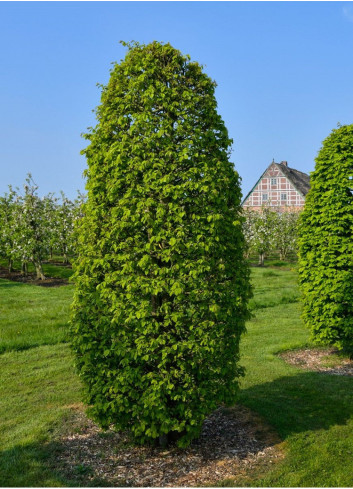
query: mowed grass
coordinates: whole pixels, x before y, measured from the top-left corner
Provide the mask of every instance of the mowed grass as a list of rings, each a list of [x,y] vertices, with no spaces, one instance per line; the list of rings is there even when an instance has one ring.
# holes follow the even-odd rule
[[[42,345],[49,345],[64,342],[66,338],[69,309],[73,291],[73,286],[53,287],[46,288],[38,286],[24,284],[7,280],[0,280],[0,353],[12,350],[22,350]]]
[[[239,402],[259,413],[267,423],[275,429],[283,440],[284,460],[261,474],[257,473],[245,479],[243,485],[254,486],[292,486],[353,487],[353,378],[334,376],[301,370],[286,364],[276,354],[282,350],[301,347],[309,344],[308,333],[301,322],[299,297],[295,270],[275,268],[255,268],[251,270],[255,292],[251,304],[254,316],[247,326],[248,331],[241,342],[241,362],[246,368],[246,375],[242,381]],[[81,386],[73,367],[73,358],[68,346],[64,342],[73,287],[43,288],[32,285],[23,285],[0,280],[1,331],[0,344],[0,418],[0,486],[66,486],[78,483],[64,478],[58,467],[54,470],[52,462],[63,447],[54,439],[56,435],[70,424],[75,406],[81,402]],[[233,481],[224,481],[220,485],[233,486]],[[83,479],[79,484],[88,485]]]
[[[61,429],[63,421],[72,412],[72,407],[81,401],[81,385],[74,370],[72,355],[66,340],[69,311],[73,290],[73,285],[47,288],[34,285],[27,285],[0,279],[0,360],[0,486],[61,486],[66,484],[59,475],[49,468],[48,459],[59,449],[52,440],[54,431]]]
[[[281,304],[286,304],[298,302],[300,296],[297,283],[297,276],[294,270],[289,269],[281,270],[283,269],[252,267],[253,298],[250,301],[250,308],[253,310],[271,307]]]
[[[265,421],[274,427],[284,441],[285,459],[269,472],[256,479],[249,479],[242,485],[272,487],[353,487],[353,378],[306,371],[287,364],[276,354],[281,351],[310,345],[309,336],[300,319],[301,307],[299,302],[293,302],[295,297],[299,298],[295,271],[272,270],[276,275],[267,274],[270,269],[252,269],[254,281],[254,303],[260,306],[252,312],[256,315],[247,325],[247,332],[242,341],[242,363],[246,369],[246,375],[243,379],[239,402],[261,414]],[[232,481],[228,481],[222,485],[232,485]],[[266,306],[265,295],[269,298]],[[270,279],[266,284],[265,280],[266,276]]]
[[[13,486],[19,487],[38,486],[42,487],[67,485],[66,481],[57,473],[51,469],[48,460],[55,458],[60,451],[60,446],[53,441],[53,436],[57,430],[61,430],[64,422],[81,398],[80,391],[81,387],[73,368],[72,357],[68,345],[55,345],[35,347],[29,350],[18,352],[7,352],[0,356],[0,451],[0,486],[4,487]]]

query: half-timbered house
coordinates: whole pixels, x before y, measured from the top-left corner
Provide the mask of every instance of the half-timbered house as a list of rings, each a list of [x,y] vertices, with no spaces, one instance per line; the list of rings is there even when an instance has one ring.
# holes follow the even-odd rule
[[[288,167],[287,161],[281,161],[279,164],[273,161],[261,176],[244,199],[242,204],[244,208],[248,208],[254,210],[261,210],[262,206],[266,205],[277,208],[298,211],[302,209],[304,205],[306,195],[310,188],[310,177],[305,173]]]

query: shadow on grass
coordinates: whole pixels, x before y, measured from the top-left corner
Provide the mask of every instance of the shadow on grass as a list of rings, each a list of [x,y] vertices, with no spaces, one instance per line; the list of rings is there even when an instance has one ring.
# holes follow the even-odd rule
[[[25,284],[18,282],[5,280],[1,280],[0,278],[0,287],[4,288],[19,287],[23,286]]]
[[[2,451],[0,454],[0,487],[102,487],[106,487],[110,485],[103,479],[91,477],[87,477],[91,474],[89,466],[71,466],[71,478],[67,478],[63,472],[60,462],[60,455],[63,449],[59,443],[53,442],[49,442],[51,443],[19,445],[9,450]]]
[[[334,425],[344,425],[353,415],[353,377],[331,375],[315,372],[302,372],[292,376],[281,377],[275,380],[250,387],[241,391],[240,402],[260,413],[270,424],[276,428],[279,434],[283,439],[292,434],[329,428]]]
[[[18,342],[10,342],[7,344],[0,345],[0,355],[5,353],[16,352],[21,352],[26,351],[40,347],[45,346],[51,346],[61,344],[65,344],[69,343],[69,338],[66,336],[63,337],[55,338],[51,340],[44,341],[40,341]],[[57,328],[63,328],[67,326],[67,322],[62,324],[58,324]]]

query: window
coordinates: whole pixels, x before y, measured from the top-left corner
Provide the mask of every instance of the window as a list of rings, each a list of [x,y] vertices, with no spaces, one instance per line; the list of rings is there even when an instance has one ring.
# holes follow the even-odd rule
[[[286,193],[282,193],[281,196],[281,201],[287,200],[287,194]]]
[[[262,196],[262,201],[268,201],[268,194],[267,193],[263,193]]]
[[[275,178],[271,178],[271,185],[276,185],[277,183],[277,179]]]

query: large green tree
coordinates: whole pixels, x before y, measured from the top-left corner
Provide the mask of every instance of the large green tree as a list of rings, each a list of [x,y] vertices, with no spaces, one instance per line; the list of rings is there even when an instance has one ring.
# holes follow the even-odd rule
[[[169,44],[154,42],[148,45],[130,44],[125,59],[113,67],[108,85],[102,88],[101,103],[96,112],[98,123],[85,137],[91,142],[85,151],[88,167],[86,171],[88,198],[80,224],[78,257],[74,266],[76,287],[71,328],[73,345],[82,379],[86,385],[92,416],[104,426],[114,423],[118,428],[129,428],[139,442],[177,437],[179,445],[185,445],[198,434],[204,418],[221,403],[233,404],[242,370],[238,363],[239,340],[248,317],[247,301],[250,294],[249,271],[244,260],[244,242],[240,207],[241,195],[238,175],[229,160],[230,138],[217,109],[215,85],[196,62],[192,62]]]
[[[304,210],[301,216],[299,230],[299,270],[304,308],[303,316],[306,324],[311,328],[313,338],[319,343],[333,345],[347,350],[353,355],[353,124],[335,129],[325,141],[316,159],[315,171],[311,175],[311,188],[307,196]]]

